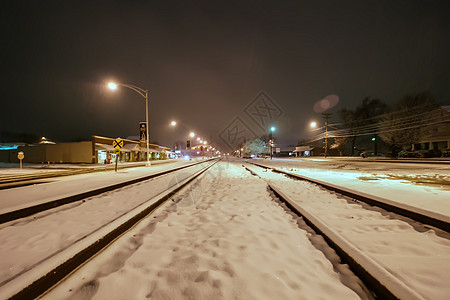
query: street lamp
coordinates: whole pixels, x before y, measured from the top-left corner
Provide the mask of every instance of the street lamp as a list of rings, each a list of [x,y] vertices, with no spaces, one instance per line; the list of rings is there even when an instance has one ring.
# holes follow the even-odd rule
[[[270,129],[270,155],[272,161],[273,153],[273,133],[276,129],[273,125]]]
[[[117,83],[110,82],[109,84],[108,82],[108,88],[112,90],[116,90],[118,86],[122,86],[133,90],[143,97],[145,98],[146,104],[146,140],[147,152],[146,150],[147,156],[147,166],[151,165],[149,158],[149,132],[148,111],[148,90],[143,89],[134,85]]]

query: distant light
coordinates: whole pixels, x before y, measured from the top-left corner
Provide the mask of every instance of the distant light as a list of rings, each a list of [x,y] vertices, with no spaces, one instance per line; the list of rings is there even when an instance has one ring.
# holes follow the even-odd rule
[[[198,152],[197,150],[197,154],[200,154],[199,150]]]
[[[207,141],[205,141],[202,143],[206,145],[207,143]]]
[[[193,133],[192,131],[190,134],[190,137],[194,137],[195,135],[194,131]]]
[[[41,140],[46,140],[46,138],[44,137],[42,137]]]
[[[177,122],[176,121],[172,121],[171,124],[171,126],[176,126],[177,124]]]
[[[373,136],[372,141],[375,141],[377,139],[374,137]]]
[[[118,89],[117,88],[117,84],[116,84],[112,82],[111,82],[109,83],[108,84],[108,88],[112,90]]]
[[[175,153],[180,154],[182,152],[179,150],[175,150]]]
[[[317,123],[314,121],[310,123],[310,127],[312,128],[316,128],[317,127]]]
[[[200,137],[197,137],[197,141],[200,141],[201,140]]]
[[[189,160],[190,158],[190,156],[189,155],[185,155],[184,158],[184,159]]]
[[[272,126],[270,129],[273,133],[276,129],[276,128]]]

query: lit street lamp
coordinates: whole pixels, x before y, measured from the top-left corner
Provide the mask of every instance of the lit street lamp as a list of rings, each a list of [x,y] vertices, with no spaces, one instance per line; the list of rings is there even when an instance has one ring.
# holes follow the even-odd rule
[[[273,125],[270,129],[270,155],[272,161],[273,153],[273,133],[276,129]]]
[[[108,82],[108,87],[112,90],[116,90],[118,86],[122,86],[133,90],[145,98],[146,104],[146,140],[147,152],[146,150],[147,156],[147,166],[151,165],[149,158],[149,132],[148,111],[148,90],[143,89],[139,87],[130,84],[126,84],[116,83],[110,82],[109,84]]]

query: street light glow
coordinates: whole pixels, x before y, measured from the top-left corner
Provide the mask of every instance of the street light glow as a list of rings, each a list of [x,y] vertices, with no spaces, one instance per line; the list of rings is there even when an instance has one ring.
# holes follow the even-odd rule
[[[147,166],[151,165],[150,161],[149,140],[149,134],[148,107],[148,90],[146,90],[140,87],[134,85],[128,84],[124,84],[120,83],[118,84],[111,82],[108,83],[108,88],[111,90],[116,90],[118,86],[119,85],[123,87],[128,88],[136,92],[145,99],[146,123],[145,121],[146,135],[146,146]]]
[[[310,123],[310,127],[312,128],[316,128],[317,127],[317,123],[314,121]]]
[[[176,126],[177,122],[176,121],[172,121],[171,124],[171,126]]]
[[[205,141],[202,143],[206,145],[207,143],[207,141]]]
[[[117,88],[117,84],[116,84],[112,82],[111,82],[109,83],[108,84],[108,88],[112,90],[118,89]]]
[[[273,133],[276,129],[273,125],[270,130],[271,130]]]
[[[193,137],[191,138],[195,137],[195,133],[193,132],[191,132],[190,135],[190,137]]]

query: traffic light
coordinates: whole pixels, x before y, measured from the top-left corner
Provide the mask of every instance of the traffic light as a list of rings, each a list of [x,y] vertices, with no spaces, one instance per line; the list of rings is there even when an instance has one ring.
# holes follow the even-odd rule
[[[187,140],[186,145],[186,149],[190,149],[191,148],[191,144],[190,140]]]

